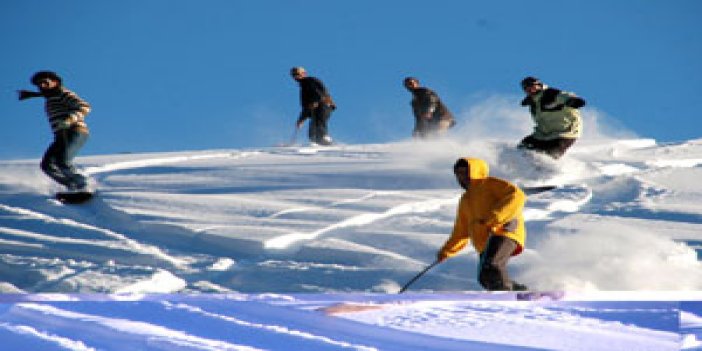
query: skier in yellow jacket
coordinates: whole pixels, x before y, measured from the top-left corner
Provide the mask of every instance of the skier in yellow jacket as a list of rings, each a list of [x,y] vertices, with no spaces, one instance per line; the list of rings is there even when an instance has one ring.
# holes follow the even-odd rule
[[[484,160],[473,158],[461,158],[454,164],[454,172],[458,183],[466,190],[459,201],[454,227],[450,237],[437,254],[437,261],[441,262],[455,255],[471,241],[473,246],[480,256],[478,281],[486,290],[526,290],[526,286],[510,280],[506,265],[511,256],[521,253],[524,247],[526,235],[522,210],[526,200],[524,192],[515,185],[505,180],[488,176],[489,168]]]

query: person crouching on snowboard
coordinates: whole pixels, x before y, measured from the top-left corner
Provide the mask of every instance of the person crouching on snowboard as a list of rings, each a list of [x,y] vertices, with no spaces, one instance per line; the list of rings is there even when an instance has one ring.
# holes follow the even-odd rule
[[[575,142],[581,135],[582,123],[579,108],[585,106],[585,100],[572,93],[549,87],[536,78],[532,77],[527,77],[521,81],[521,87],[527,95],[520,104],[524,106],[529,106],[531,115],[535,123],[534,132],[520,141],[519,148],[545,153],[555,159],[560,158]]]
[[[308,77],[306,70],[302,67],[292,67],[290,74],[300,84],[300,97],[302,109],[296,124],[297,129],[301,128],[307,118],[310,118],[309,131],[309,138],[310,142],[326,146],[332,144],[332,140],[328,133],[328,128],[327,124],[332,112],[337,108],[323,83],[318,78],[312,77]]]
[[[55,73],[48,71],[40,71],[32,76],[31,83],[39,88],[39,92],[19,90],[19,101],[35,97],[45,97],[45,110],[54,136],[54,140],[45,153],[40,164],[42,171],[54,180],[64,186],[69,190],[84,190],[88,184],[85,176],[77,172],[72,163],[73,159],[86,142],[88,138],[88,129],[84,119],[90,111],[90,105],[79,97],[73,92],[63,87],[61,78]]]
[[[414,138],[442,137],[449,129],[455,125],[454,117],[435,92],[429,88],[421,87],[418,79],[413,77],[408,77],[403,80],[403,84],[406,89],[412,93],[411,105],[415,119],[415,126],[412,133]]]
[[[489,291],[516,291],[527,290],[526,286],[512,281],[509,277],[506,266],[510,258],[521,253],[525,245],[526,233],[522,211],[527,196],[515,185],[505,180],[488,176],[489,168],[484,160],[473,158],[461,158],[454,164],[454,173],[458,182],[465,190],[459,201],[457,212],[452,234],[437,254],[437,261],[442,262],[455,255],[471,241],[480,258],[478,269],[478,282]]]

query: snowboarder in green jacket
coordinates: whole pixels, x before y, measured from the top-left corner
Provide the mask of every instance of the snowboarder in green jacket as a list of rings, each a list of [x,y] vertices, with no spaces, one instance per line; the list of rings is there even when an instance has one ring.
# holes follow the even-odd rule
[[[532,150],[546,154],[555,159],[560,158],[575,142],[582,134],[582,120],[578,108],[585,106],[585,100],[572,93],[549,87],[537,78],[529,76],[521,80],[521,87],[527,96],[521,101],[521,106],[528,106],[535,124],[533,133],[523,139],[518,147],[524,149]]]

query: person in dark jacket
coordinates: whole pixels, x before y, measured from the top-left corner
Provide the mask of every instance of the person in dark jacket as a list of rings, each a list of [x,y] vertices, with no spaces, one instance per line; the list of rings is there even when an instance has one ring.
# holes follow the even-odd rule
[[[331,145],[333,141],[328,132],[328,121],[333,111],[336,107],[328,91],[322,82],[317,78],[307,76],[306,70],[302,67],[293,67],[290,72],[293,79],[299,83],[300,89],[300,100],[302,109],[296,124],[296,128],[301,129],[306,119],[310,118],[309,131],[309,138],[310,142],[320,145]]]
[[[526,77],[521,82],[522,89],[527,95],[520,104],[524,106],[528,106],[535,125],[533,133],[523,139],[517,147],[544,153],[555,159],[560,158],[575,142],[582,134],[582,121],[578,108],[585,106],[585,100],[572,93],[549,87],[535,77]]]
[[[90,105],[75,94],[63,86],[61,78],[55,73],[50,71],[41,71],[34,74],[30,82],[38,88],[39,92],[23,90],[19,90],[19,100],[37,97],[45,97],[45,110],[54,135],[54,140],[45,152],[40,165],[44,173],[60,184],[71,190],[85,190],[87,183],[86,177],[78,172],[71,162],[86,142],[89,134],[87,126],[84,120],[86,116],[90,111]]]
[[[418,79],[413,77],[406,77],[403,82],[404,86],[412,93],[413,97],[411,103],[412,108],[415,119],[415,126],[412,133],[413,137],[418,138],[438,137],[444,135],[448,129],[455,125],[455,121],[452,114],[444,104],[436,93],[430,89],[425,87],[421,87]]]

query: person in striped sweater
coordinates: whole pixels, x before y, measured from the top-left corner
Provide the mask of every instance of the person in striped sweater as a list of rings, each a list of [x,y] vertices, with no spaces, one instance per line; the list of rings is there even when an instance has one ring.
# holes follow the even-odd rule
[[[71,161],[87,141],[89,134],[88,127],[84,120],[91,108],[89,104],[74,93],[63,86],[62,80],[56,73],[49,71],[41,71],[34,74],[31,78],[31,83],[38,88],[39,92],[20,90],[19,95],[20,100],[36,97],[45,97],[45,109],[54,137],[54,141],[47,149],[41,161],[41,168],[44,173],[60,184],[71,190],[86,190],[87,184],[87,178],[78,172]]]

